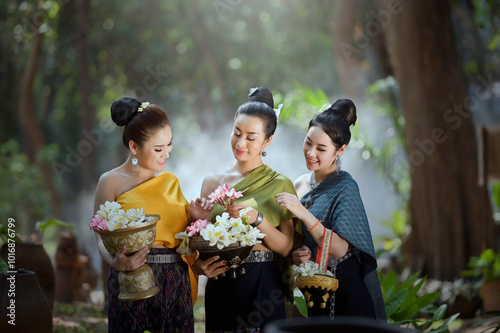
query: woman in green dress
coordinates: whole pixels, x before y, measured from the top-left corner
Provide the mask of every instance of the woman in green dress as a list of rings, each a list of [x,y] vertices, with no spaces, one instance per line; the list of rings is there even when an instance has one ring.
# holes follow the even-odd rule
[[[282,269],[279,263],[291,253],[293,241],[294,229],[291,213],[276,203],[275,195],[287,191],[295,192],[292,182],[263,163],[262,158],[265,154],[264,149],[271,143],[277,124],[277,115],[273,108],[274,103],[271,92],[266,88],[261,87],[250,90],[249,101],[242,104],[236,111],[233,130],[231,134],[231,146],[236,162],[234,166],[225,172],[205,178],[202,186],[201,197],[205,198],[219,186],[225,184],[242,192],[243,196],[235,201],[234,205],[225,209],[233,217],[239,217],[240,210],[247,207],[253,207],[248,214],[250,223],[266,235],[262,244],[257,244],[251,252],[249,262],[244,265],[246,273],[233,278],[224,275],[208,281],[205,296],[206,326],[207,332],[259,332],[266,323],[276,319],[285,318],[285,298],[288,294],[286,268]],[[205,261],[195,260],[194,269],[202,272],[209,277],[214,277],[221,264],[215,257]],[[225,210],[216,203],[210,217],[212,221]]]

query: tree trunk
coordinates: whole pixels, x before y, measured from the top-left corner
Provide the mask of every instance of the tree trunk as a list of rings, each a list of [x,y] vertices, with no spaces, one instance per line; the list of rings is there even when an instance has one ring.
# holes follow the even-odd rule
[[[336,57],[336,68],[341,89],[343,96],[347,98],[358,99],[364,95],[364,91],[367,85],[364,78],[367,76],[362,69],[360,55],[362,51],[356,44],[354,40],[356,21],[355,15],[356,13],[356,0],[343,0],[336,2],[336,6],[332,6],[333,14],[337,18],[329,23],[333,39],[333,50]]]
[[[37,153],[46,146],[46,142],[45,137],[34,107],[34,99],[33,88],[35,79],[38,69],[42,46],[42,41],[43,35],[38,32],[38,26],[34,26],[32,46],[27,65],[22,77],[19,96],[18,112],[21,124],[23,135],[23,149],[31,162],[35,162]],[[48,165],[42,163],[41,168],[43,176],[44,186],[51,196],[51,203],[52,213],[57,217],[61,217],[61,209],[57,199],[56,191],[53,183],[52,170]],[[30,230],[34,231],[35,219],[30,222]]]
[[[87,189],[97,182],[98,176],[96,173],[97,157],[97,147],[100,142],[90,135],[93,129],[94,125],[95,112],[90,105],[91,89],[90,62],[88,36],[89,32],[89,21],[88,16],[89,0],[75,0],[76,16],[76,43],[78,72],[79,90],[81,99],[79,112],[80,128],[78,147],[78,153],[82,154],[81,177],[82,188]]]
[[[410,211],[412,231],[407,250],[412,269],[418,269],[433,278],[449,280],[456,278],[465,267],[469,257],[478,254],[485,248],[494,246],[495,238],[491,207],[486,188],[479,186],[477,182],[478,169],[477,144],[470,109],[478,106],[478,96],[468,96],[456,51],[449,5],[447,1],[422,0],[401,2],[399,7],[395,7],[393,0],[380,0],[382,7],[391,9],[391,20],[384,28],[391,64],[399,84],[405,121],[411,178]]]

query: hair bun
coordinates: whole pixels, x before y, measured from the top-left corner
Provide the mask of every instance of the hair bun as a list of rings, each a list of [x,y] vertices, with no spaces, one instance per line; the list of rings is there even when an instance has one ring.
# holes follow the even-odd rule
[[[268,88],[264,87],[258,87],[254,88],[251,88],[248,95],[248,101],[254,101],[264,103],[271,107],[273,110],[274,108],[274,103],[273,96],[271,92]]]
[[[356,108],[352,100],[348,99],[339,99],[330,107],[329,111],[332,110],[330,111],[336,112],[342,115],[342,116],[349,124],[351,126],[355,125],[357,119]]]
[[[133,98],[125,97],[116,100],[112,103],[111,108],[111,117],[114,122],[119,126],[123,126],[127,125],[130,120],[132,115],[137,111],[137,109],[141,103],[137,99]]]

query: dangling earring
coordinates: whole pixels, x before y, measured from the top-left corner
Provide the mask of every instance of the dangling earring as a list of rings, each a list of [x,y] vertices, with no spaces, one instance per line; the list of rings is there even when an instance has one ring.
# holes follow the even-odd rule
[[[340,157],[339,155],[336,159],[335,163],[337,168],[337,170],[335,171],[340,172],[341,170],[341,166],[342,162],[340,158]]]
[[[132,163],[132,169],[134,172],[138,172],[139,168],[138,164],[138,160],[135,156],[135,153],[134,156],[131,161]]]
[[[262,151],[261,155],[264,157],[268,154],[264,151]]]

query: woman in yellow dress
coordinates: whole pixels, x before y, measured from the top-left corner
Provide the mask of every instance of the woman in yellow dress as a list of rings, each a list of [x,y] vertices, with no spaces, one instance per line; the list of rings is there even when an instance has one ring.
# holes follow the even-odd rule
[[[189,217],[194,219],[207,217],[210,208],[205,200],[198,199],[190,205],[183,196],[178,180],[173,174],[163,171],[166,160],[172,150],[172,131],[168,116],[160,107],[147,103],[141,103],[133,98],[121,98],[112,103],[111,110],[112,119],[119,126],[125,126],[122,139],[124,145],[130,152],[125,163],[105,173],[100,177],[95,194],[94,208],[96,212],[105,201],[117,201],[124,210],[143,208],[144,213],[161,215],[156,228],[156,239],[153,248],[149,251],[145,248],[130,256],[124,255],[125,247],[113,257],[105,248],[100,237],[96,232],[98,249],[102,257],[111,267],[108,283],[109,298],[108,303],[108,322],[109,332],[143,332],[147,329],[151,332],[194,332],[193,306],[197,292],[197,278],[190,269],[188,264],[174,250],[180,243],[174,236],[185,229]],[[155,296],[139,301],[119,301],[118,272],[136,269],[146,263],[153,269],[156,284],[161,291]]]
[[[271,92],[265,87],[251,89],[248,102],[242,104],[236,112],[233,131],[231,135],[231,145],[236,162],[232,168],[220,174],[208,177],[204,180],[200,197],[205,198],[220,185],[226,184],[242,192],[243,197],[236,199],[235,204],[226,210],[232,217],[239,217],[240,210],[249,206],[255,209],[247,213],[250,223],[266,235],[262,244],[257,244],[251,252],[249,262],[244,264],[245,274],[233,278],[228,275],[208,280],[205,294],[206,332],[259,332],[265,324],[273,320],[286,317],[285,306],[285,298],[290,295],[287,285],[286,265],[281,265],[292,249],[294,230],[291,213],[276,203],[275,195],[285,191],[295,192],[292,182],[286,177],[273,170],[262,162],[263,151],[271,142],[277,123],[277,115],[273,109],[274,104]],[[213,262],[213,258],[203,262],[198,258],[193,266],[196,271],[212,277],[218,274],[221,262]],[[209,218],[214,222],[216,217],[223,212],[223,208],[216,204]]]

